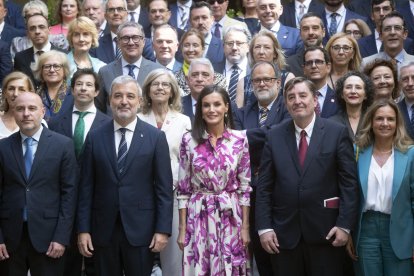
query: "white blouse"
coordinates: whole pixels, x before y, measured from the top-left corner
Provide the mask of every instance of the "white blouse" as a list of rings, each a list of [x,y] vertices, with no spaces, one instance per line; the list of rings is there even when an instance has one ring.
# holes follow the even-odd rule
[[[394,148],[390,156],[384,165],[380,167],[374,157],[372,155],[370,165],[368,179],[367,196],[364,211],[370,210],[379,212],[387,214],[391,214],[392,206],[392,191],[394,168]]]

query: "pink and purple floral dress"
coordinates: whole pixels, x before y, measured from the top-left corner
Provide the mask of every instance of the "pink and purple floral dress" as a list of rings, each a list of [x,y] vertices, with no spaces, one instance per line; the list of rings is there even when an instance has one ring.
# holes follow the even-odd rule
[[[242,243],[241,237],[242,215],[242,205],[249,206],[250,202],[250,161],[247,138],[244,132],[226,129],[222,137],[217,140],[215,148],[210,142],[210,138],[206,132],[206,142],[199,144],[192,138],[191,133],[184,134],[180,150],[180,165],[179,169],[177,194],[179,209],[187,208],[187,222],[183,260],[183,275],[210,275],[214,276],[231,275],[250,275],[250,269],[247,252]]]

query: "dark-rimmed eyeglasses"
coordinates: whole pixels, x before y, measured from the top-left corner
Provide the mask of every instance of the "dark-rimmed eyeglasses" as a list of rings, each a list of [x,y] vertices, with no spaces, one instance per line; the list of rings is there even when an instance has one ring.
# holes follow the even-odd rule
[[[131,41],[132,39],[133,43],[137,43],[143,40],[145,38],[142,36],[138,35],[134,35],[132,36],[123,36],[119,38],[120,41],[125,44],[129,43],[130,39]]]
[[[111,8],[107,8],[106,12],[107,11],[109,13],[113,13],[117,12],[120,13],[125,11],[127,10],[123,7],[113,7]]]
[[[241,47],[243,45],[247,43],[248,42],[234,41],[228,41],[223,43],[228,47],[234,47],[235,44],[237,47]]]
[[[344,53],[346,53],[350,52],[353,48],[353,47],[346,45],[333,45],[335,46],[331,46],[331,49],[337,52],[338,52],[342,49]]]
[[[49,71],[53,68],[56,71],[58,71],[62,69],[63,68],[63,64],[46,64],[42,66],[42,69],[45,71]]]
[[[317,67],[322,65],[326,63],[324,60],[316,59],[312,60],[309,60],[304,62],[304,66],[307,67],[317,66]]]
[[[252,83],[255,85],[259,85],[263,82],[266,85],[272,84],[277,78],[273,77],[274,78],[258,78],[252,79]]]

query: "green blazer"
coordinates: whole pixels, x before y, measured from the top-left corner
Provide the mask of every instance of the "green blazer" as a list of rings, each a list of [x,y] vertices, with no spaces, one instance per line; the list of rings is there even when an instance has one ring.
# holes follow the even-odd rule
[[[392,192],[392,208],[390,220],[390,239],[391,245],[396,256],[400,259],[412,258],[412,253],[414,241],[414,147],[411,147],[405,154],[394,148],[394,170]],[[364,208],[367,195],[368,177],[373,147],[371,146],[359,153],[358,162],[359,183],[361,190],[361,198],[359,222],[354,237],[355,248],[358,248],[361,221],[363,208]]]

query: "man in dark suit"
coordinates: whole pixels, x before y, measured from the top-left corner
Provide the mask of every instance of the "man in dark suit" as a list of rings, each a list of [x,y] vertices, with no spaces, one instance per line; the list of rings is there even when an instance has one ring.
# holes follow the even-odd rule
[[[171,16],[169,22],[170,25],[178,29],[180,29],[186,31],[189,29],[190,25],[190,19],[189,21],[190,13],[190,9],[193,2],[192,0],[178,0],[168,6],[171,12]]]
[[[10,52],[10,47],[7,43],[0,40],[0,83],[2,83],[5,76],[10,73],[13,69],[13,64]]]
[[[413,13],[414,5],[413,1],[406,1],[399,4],[397,4],[396,9],[398,11],[403,15],[408,31],[408,37],[412,39],[414,39],[414,15]]]
[[[381,22],[384,17],[390,13],[395,10],[395,5],[393,0],[373,0],[371,3],[372,8],[371,17],[372,21],[376,24],[372,34],[368,36],[360,38],[358,41],[359,50],[362,58],[364,58],[378,53],[384,51],[383,47],[384,48],[382,40],[380,38]],[[414,54],[414,41],[408,37],[404,42],[404,48],[408,54]]]
[[[110,31],[102,36],[99,40],[99,47],[90,49],[90,55],[97,58],[106,63],[110,63],[119,57],[119,51],[117,48],[117,36],[116,34],[119,26],[125,22],[126,22],[128,17],[127,8],[125,5],[126,2],[122,0],[107,0],[105,8],[105,18],[109,27]]]
[[[49,129],[73,139],[76,156],[79,162],[85,138],[90,131],[95,129],[112,119],[109,117],[97,110],[94,104],[94,99],[99,93],[98,75],[91,69],[80,69],[74,73],[71,82],[71,86],[74,103],[73,107],[53,118],[48,122]],[[82,255],[79,253],[77,245],[77,235],[72,236],[71,246],[66,250],[64,275],[69,276],[69,275],[78,276],[82,274]],[[85,260],[85,270],[88,272],[94,271],[89,260]]]
[[[295,28],[300,28],[300,21],[303,16],[310,12],[321,17],[324,7],[319,0],[311,0],[307,7],[304,0],[299,0],[297,1],[293,1],[288,4],[283,6],[283,13],[280,17],[280,21],[283,25]]]
[[[7,15],[5,19],[5,22],[10,25],[20,30],[26,31],[26,28],[24,19],[22,15],[22,10],[21,6],[10,0],[6,0],[5,6],[6,6],[7,11]]]
[[[344,247],[348,240],[350,231],[354,228],[358,216],[359,204],[359,190],[356,165],[352,143],[345,126],[316,116],[314,111],[317,102],[316,89],[312,82],[302,77],[298,77],[289,81],[285,87],[284,99],[292,120],[287,120],[269,131],[262,154],[256,200],[256,225],[263,248],[270,253],[275,275],[343,275]]]
[[[29,76],[35,85],[37,88],[40,83],[34,76],[32,71],[36,69],[38,60],[40,55],[51,50],[58,50],[63,51],[55,46],[49,42],[49,24],[47,18],[40,14],[35,14],[26,19],[27,30],[27,34],[29,38],[32,42],[33,46],[23,51],[16,53],[14,61],[14,70],[20,71],[24,73]]]
[[[300,22],[300,34],[304,47],[299,50],[295,55],[288,57],[286,61],[289,66],[289,71],[293,73],[296,76],[304,76],[303,69],[303,60],[304,52],[307,47],[314,46],[323,47],[322,42],[325,35],[325,29],[321,18],[314,13],[310,12],[303,16]]]
[[[351,19],[360,19],[367,22],[367,18],[353,12],[345,7],[342,0],[322,0],[325,4],[325,8],[322,13],[322,19],[327,30],[325,34],[324,44],[326,44],[330,37],[337,33],[343,32],[344,23]]]
[[[202,1],[200,2],[194,2],[190,10],[190,19],[191,27],[197,29],[204,35],[205,39],[205,50],[203,56],[209,59],[213,65],[214,69],[217,70],[217,65],[218,65],[225,60],[223,42],[220,38],[213,36],[210,31],[212,25],[214,21],[213,13],[210,6],[207,2]]]
[[[7,14],[7,9],[5,4],[5,0],[0,0],[0,24],[3,24],[3,28],[1,31],[0,35],[0,39],[10,45],[13,38],[18,37],[25,36],[26,34],[25,30],[23,29],[19,29],[11,25],[6,22]]]
[[[105,19],[105,5],[103,1],[104,0],[84,0],[82,3],[82,8],[83,14],[92,20],[95,24],[98,31],[99,38],[106,34],[110,32],[109,23],[108,25]]]
[[[284,51],[284,53],[287,57],[296,54],[298,50],[302,47],[302,43],[298,29],[286,26],[280,23],[279,18],[282,14],[283,10],[280,0],[257,0],[257,13],[261,24],[256,33],[263,29],[270,31],[275,34],[276,37]]]
[[[42,126],[41,122],[45,112],[41,98],[37,94],[30,92],[19,94],[15,101],[14,116],[20,131],[0,141],[0,160],[1,164],[0,173],[0,207],[2,211],[0,219],[0,275],[5,276],[27,275],[29,269],[32,276],[48,275],[53,276],[62,275],[65,248],[69,243],[75,215],[78,179],[78,170],[72,141],[66,137],[51,131]]]
[[[403,116],[407,132],[412,139],[414,139],[414,61],[409,63],[405,64],[401,67],[400,71],[399,80],[400,86],[403,92],[405,97],[398,104],[400,111]]]
[[[258,271],[261,276],[269,275],[273,275],[270,256],[261,246],[259,237],[254,229],[255,221],[255,208],[256,188],[261,157],[266,135],[271,127],[290,117],[283,102],[283,96],[279,93],[281,82],[281,74],[279,69],[272,64],[267,62],[259,62],[254,65],[251,71],[255,100],[243,108],[234,111],[234,123],[235,129],[241,130],[246,129],[246,132],[249,144],[249,148],[252,177],[251,185],[253,189],[250,202],[250,221],[251,229],[250,234],[252,242],[251,245]]]
[[[118,76],[111,85],[110,104],[114,120],[89,133],[86,142],[82,163],[78,210],[78,218],[79,246],[81,254],[87,257],[94,256],[95,266],[98,275],[102,276],[111,275],[150,275],[153,265],[153,252],[160,252],[165,246],[171,233],[173,201],[173,195],[171,187],[172,179],[169,151],[165,134],[161,131],[138,119],[136,115],[140,104],[141,90],[135,79],[129,76]]]
[[[127,6],[128,17],[127,20],[131,22],[135,22],[140,24],[144,29],[146,29],[150,27],[149,15],[147,9],[141,5],[141,1],[139,0],[126,0]],[[138,22],[137,20],[138,17]]]
[[[315,46],[311,46],[306,49],[304,53],[304,74],[306,78],[313,82],[317,90],[317,104],[315,112],[319,115],[324,118],[328,118],[336,114],[338,110],[338,108],[335,97],[335,92],[328,86],[327,81],[331,68],[331,64],[328,52],[324,48]]]
[[[144,44],[144,36],[142,27],[138,23],[132,22],[125,22],[119,27],[117,32],[118,42],[117,44],[120,49],[122,54],[121,58],[114,61],[102,67],[99,71],[99,82],[101,86],[100,92],[96,98],[96,107],[104,113],[111,114],[107,101],[112,82],[117,76],[128,75],[132,77],[142,86],[145,78],[151,71],[158,68],[162,68],[162,66],[146,59],[142,55]]]
[[[177,61],[175,57],[179,47],[179,44],[176,31],[171,25],[165,24],[160,26],[156,29],[154,33],[154,37],[152,42],[154,51],[155,51],[156,63],[160,64],[168,69],[174,73],[179,71],[182,67],[182,62]]]
[[[211,63],[208,59],[204,58],[193,59],[190,65],[187,78],[188,85],[190,89],[190,94],[182,97],[182,113],[190,118],[193,123],[195,112],[195,107],[199,96],[204,87],[208,85],[213,85],[214,79],[214,71],[213,67]]]

